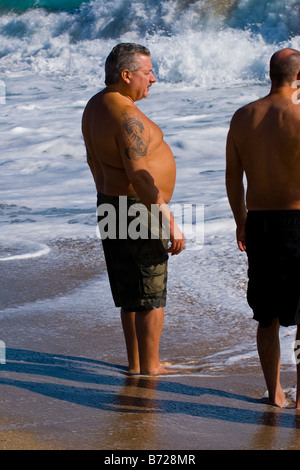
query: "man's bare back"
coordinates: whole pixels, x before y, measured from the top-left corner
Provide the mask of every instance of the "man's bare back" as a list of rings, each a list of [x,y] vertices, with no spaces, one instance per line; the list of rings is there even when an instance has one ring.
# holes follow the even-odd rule
[[[233,117],[228,140],[228,152],[239,157],[247,178],[247,192],[246,201],[248,210],[300,209],[300,106],[293,103],[290,95],[277,91],[260,100],[253,102],[237,111]]]

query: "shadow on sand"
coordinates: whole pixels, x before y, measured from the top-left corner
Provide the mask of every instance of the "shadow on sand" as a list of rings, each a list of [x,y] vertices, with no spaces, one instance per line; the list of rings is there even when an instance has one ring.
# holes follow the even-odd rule
[[[218,404],[201,403],[201,396],[213,396],[216,402],[216,397],[229,399],[246,403],[259,403],[254,399],[246,396],[212,388],[190,385],[166,377],[149,377],[127,376],[125,369],[121,366],[87,358],[67,356],[17,349],[6,349],[6,364],[0,365],[0,385],[16,387],[59,400],[87,407],[119,413],[144,413],[181,414],[193,417],[199,417],[230,422],[272,426],[294,429],[300,429],[300,415],[287,413],[283,410],[278,411],[273,409],[266,412],[264,406],[261,411],[233,406],[222,406]],[[54,378],[50,383],[49,378]]]

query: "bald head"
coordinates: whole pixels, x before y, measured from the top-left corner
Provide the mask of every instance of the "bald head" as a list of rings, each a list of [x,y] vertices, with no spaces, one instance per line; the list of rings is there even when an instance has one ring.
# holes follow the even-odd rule
[[[271,58],[270,63],[270,76],[272,83],[278,86],[291,85],[297,78],[297,76],[300,72],[300,52],[296,50],[287,48],[275,52]]]

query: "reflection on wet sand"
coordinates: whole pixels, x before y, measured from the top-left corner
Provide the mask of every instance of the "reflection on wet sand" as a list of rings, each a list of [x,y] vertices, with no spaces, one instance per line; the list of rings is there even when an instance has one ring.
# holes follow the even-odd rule
[[[157,442],[157,413],[160,413],[159,401],[156,393],[159,382],[159,378],[126,377],[123,385],[118,393],[115,397],[112,404],[115,409],[119,413],[115,413],[108,425],[107,433],[105,433],[105,443],[104,448],[119,449],[128,449],[132,448],[139,449],[154,449],[159,448],[159,442]],[[103,435],[100,440],[103,442]]]
[[[271,411],[264,411],[258,419],[256,431],[253,436],[251,447],[255,449],[261,448],[262,449],[271,449],[290,448],[291,443],[297,442],[300,425],[300,415],[296,412],[292,415],[288,415],[282,412],[281,408],[271,407]],[[291,432],[286,432],[284,438],[280,432],[281,428],[290,428]],[[296,443],[295,448],[299,448]]]

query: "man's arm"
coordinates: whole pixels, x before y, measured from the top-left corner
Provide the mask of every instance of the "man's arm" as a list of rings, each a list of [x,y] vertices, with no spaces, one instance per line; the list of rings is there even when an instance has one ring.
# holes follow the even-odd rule
[[[181,252],[184,247],[184,237],[177,225],[172,214],[164,200],[149,170],[147,157],[150,140],[150,134],[149,130],[140,116],[136,111],[131,109],[123,113],[120,125],[120,132],[118,133],[117,140],[126,173],[136,193],[146,207],[151,212],[151,205],[158,205],[164,217],[164,220],[168,220],[171,245],[168,251],[173,255]]]
[[[245,227],[247,215],[245,200],[245,193],[243,181],[244,170],[234,141],[231,128],[227,136],[226,155],[226,187],[228,198],[234,217],[236,224],[236,232],[238,248],[242,251],[246,251],[245,233],[246,235]]]

